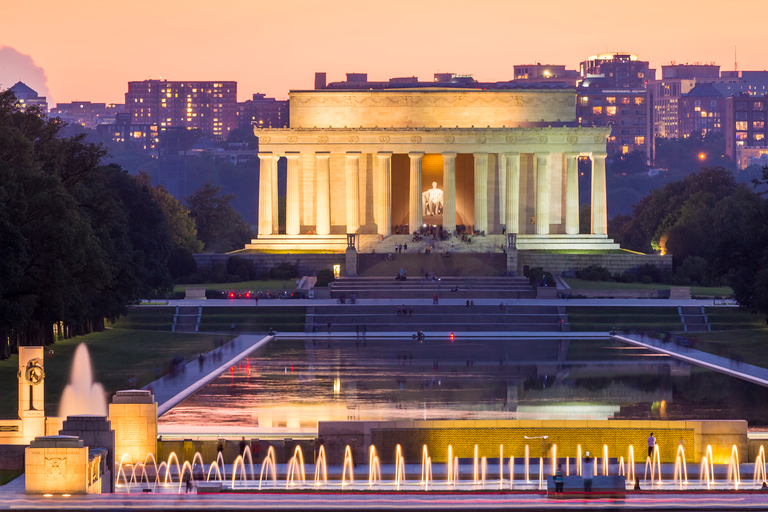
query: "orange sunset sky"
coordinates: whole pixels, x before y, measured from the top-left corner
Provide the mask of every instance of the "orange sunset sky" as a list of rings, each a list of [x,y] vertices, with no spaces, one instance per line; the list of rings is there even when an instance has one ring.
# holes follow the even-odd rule
[[[290,89],[312,88],[315,71],[327,71],[329,81],[343,80],[345,72],[367,72],[372,80],[415,75],[428,81],[434,72],[472,73],[479,81],[511,80],[513,65],[536,62],[567,65],[572,70],[589,55],[609,51],[630,51],[657,68],[668,63],[716,62],[724,70],[734,69],[734,45],[738,48],[739,70],[768,70],[766,31],[768,0],[719,1],[657,0],[634,1],[574,0],[357,0],[215,0],[144,0],[130,1],[98,0],[4,1],[0,14],[0,90],[20,80],[49,97],[49,104],[79,100],[123,103],[128,81],[158,78],[173,80],[237,80],[240,102],[258,91],[282,99]]]

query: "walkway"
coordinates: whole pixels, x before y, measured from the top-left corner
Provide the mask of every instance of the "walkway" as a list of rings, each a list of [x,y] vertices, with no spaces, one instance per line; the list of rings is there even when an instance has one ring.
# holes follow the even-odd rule
[[[624,334],[620,335],[612,335],[611,338],[616,339],[634,345],[643,347],[656,352],[665,354],[678,359],[761,385],[768,388],[768,369],[737,361],[687,347],[681,346],[671,342],[664,343],[657,339],[646,335],[638,334]]]
[[[216,378],[230,367],[252,352],[273,339],[273,336],[251,335],[241,335],[205,355],[202,364],[197,361],[191,361],[187,363],[181,372],[174,376],[169,374],[147,385],[143,389],[151,390],[158,405],[158,417],[163,414],[193,393]]]

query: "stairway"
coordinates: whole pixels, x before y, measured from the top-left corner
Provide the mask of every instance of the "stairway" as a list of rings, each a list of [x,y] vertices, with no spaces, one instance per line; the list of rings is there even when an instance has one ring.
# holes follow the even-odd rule
[[[399,281],[391,277],[369,277],[341,278],[331,284],[331,298],[338,298],[342,295],[348,298],[355,294],[357,298],[398,299],[431,299],[436,292],[440,298],[463,299],[472,299],[491,298],[507,302],[519,299],[535,298],[536,294],[525,277],[443,277],[436,281],[426,280],[422,277],[410,278],[404,281]]]
[[[202,306],[177,306],[173,321],[172,332],[197,332],[199,328],[200,320],[202,312]]]
[[[703,306],[679,306],[678,309],[685,332],[707,332],[712,330],[709,322]]]
[[[397,315],[397,306],[391,305],[366,306],[355,304],[328,306],[314,306],[311,313],[312,319],[307,321],[307,329],[310,333],[313,322],[317,322],[318,332],[327,332],[327,324],[331,324],[332,332],[355,332],[365,327],[366,332],[416,332],[420,330],[426,332],[549,332],[568,331],[570,327],[565,312],[565,308],[561,306],[544,306],[518,305],[513,302],[503,307],[496,305],[492,306],[426,305],[412,306],[414,314],[404,315]]]

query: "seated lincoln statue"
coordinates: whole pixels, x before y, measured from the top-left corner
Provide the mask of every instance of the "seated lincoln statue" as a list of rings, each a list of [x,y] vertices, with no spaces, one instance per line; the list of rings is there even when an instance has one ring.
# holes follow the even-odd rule
[[[443,211],[443,191],[437,188],[437,182],[432,182],[432,188],[422,193],[423,215],[442,215]]]

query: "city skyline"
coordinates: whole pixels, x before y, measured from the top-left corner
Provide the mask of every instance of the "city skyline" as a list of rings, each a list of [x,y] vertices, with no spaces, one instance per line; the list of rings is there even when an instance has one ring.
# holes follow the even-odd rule
[[[0,24],[0,88],[7,88],[20,80],[49,96],[49,104],[82,100],[123,103],[128,81],[161,78],[171,80],[237,80],[240,102],[259,92],[284,100],[291,89],[312,89],[315,71],[327,72],[329,81],[343,80],[346,72],[364,72],[374,79],[413,75],[428,81],[435,72],[471,73],[481,81],[510,80],[514,64],[536,63],[561,64],[577,70],[579,62],[597,53],[618,51],[633,52],[656,68],[669,63],[717,62],[723,70],[733,69],[735,45],[740,70],[768,69],[768,60],[761,51],[759,22],[768,12],[768,4],[755,0],[742,3],[737,9],[712,11],[699,3],[650,1],[641,9],[601,0],[578,6],[559,0],[548,3],[545,19],[538,4],[493,0],[480,0],[468,11],[461,2],[411,1],[396,0],[383,6],[339,0],[322,3],[292,0],[278,4],[232,1],[212,9],[202,1],[152,3],[144,0],[127,5],[98,3],[85,0],[68,5],[44,0],[7,6]]]

